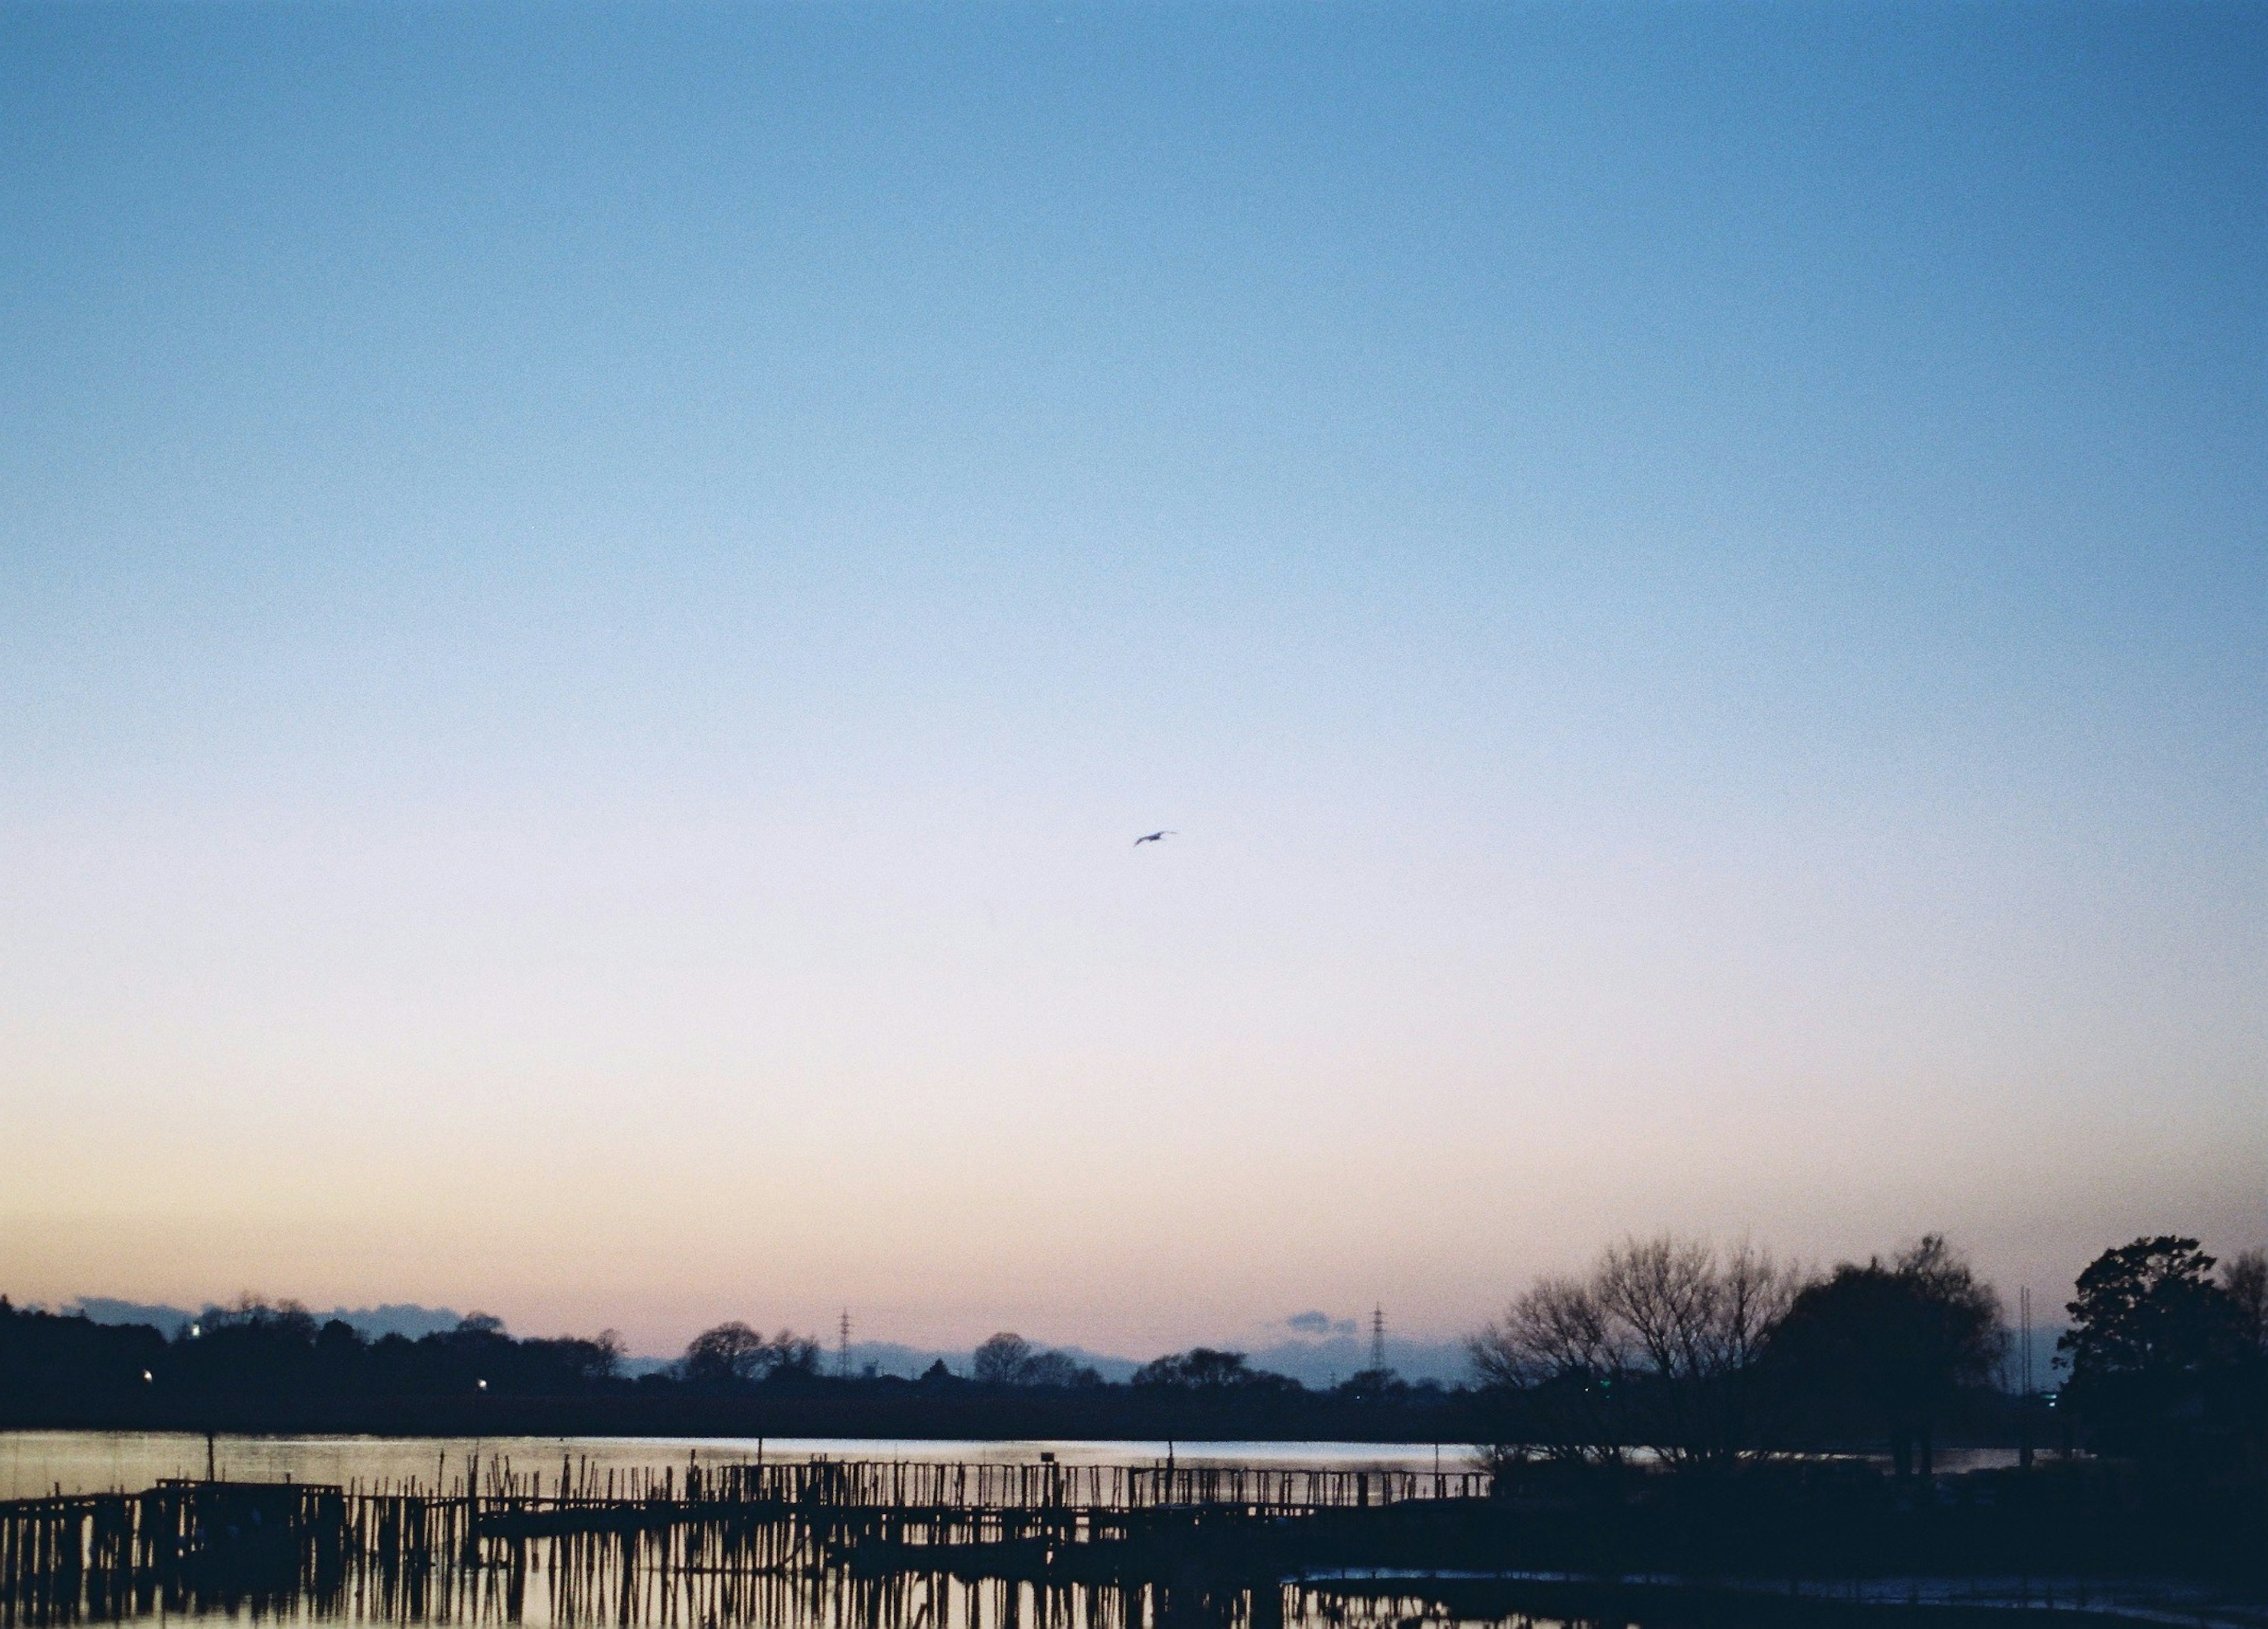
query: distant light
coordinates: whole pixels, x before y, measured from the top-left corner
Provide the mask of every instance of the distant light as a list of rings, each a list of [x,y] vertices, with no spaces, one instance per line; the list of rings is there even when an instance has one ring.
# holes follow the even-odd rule
[[[192,1338],[201,1337],[202,1330],[201,1325],[194,1323],[189,1326],[189,1333]]]
[[[476,1380],[476,1389],[484,1391],[488,1387],[488,1382],[483,1378]]]
[[[151,1371],[146,1369],[143,1371],[142,1377],[145,1383],[150,1383],[153,1382],[153,1375]]]

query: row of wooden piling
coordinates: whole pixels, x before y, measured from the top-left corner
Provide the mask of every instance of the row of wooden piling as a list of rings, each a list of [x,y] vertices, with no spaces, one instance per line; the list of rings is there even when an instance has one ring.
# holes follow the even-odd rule
[[[410,1478],[365,1485],[168,1480],[140,1494],[107,1493],[0,1502],[0,1629],[212,1604],[291,1603],[404,1625],[482,1616],[519,1621],[532,1579],[542,1579],[550,1618],[560,1623],[671,1624],[681,1606],[699,1623],[741,1621],[795,1581],[821,1577],[865,1550],[891,1568],[917,1569],[976,1546],[1022,1545],[1051,1551],[1193,1521],[1261,1522],[1425,1500],[1472,1499],[1488,1492],[1484,1473],[1199,1466],[802,1460],[702,1463],[644,1473],[563,1458],[556,1472],[469,1460],[452,1477],[444,1461],[430,1485]]]
[[[452,1493],[468,1485],[484,1508],[554,1508],[663,1504],[1011,1510],[1072,1507],[1115,1512],[1173,1507],[1229,1507],[1286,1512],[1366,1507],[1424,1500],[1485,1497],[1491,1481],[1487,1471],[1186,1465],[1067,1464],[1057,1463],[808,1460],[699,1462],[654,1471],[598,1467],[564,1459],[557,1471],[519,1470],[500,1456],[449,1485]],[[401,1491],[422,1492],[413,1482]]]

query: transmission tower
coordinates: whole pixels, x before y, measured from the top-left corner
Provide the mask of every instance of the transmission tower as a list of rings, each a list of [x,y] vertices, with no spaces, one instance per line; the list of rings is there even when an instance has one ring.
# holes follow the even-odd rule
[[[839,1376],[847,1378],[850,1372],[850,1319],[846,1307],[841,1313],[838,1324],[837,1370]]]
[[[1385,1340],[1385,1323],[1381,1304],[1374,1305],[1372,1321],[1370,1367],[1373,1371],[1383,1371],[1387,1367]]]

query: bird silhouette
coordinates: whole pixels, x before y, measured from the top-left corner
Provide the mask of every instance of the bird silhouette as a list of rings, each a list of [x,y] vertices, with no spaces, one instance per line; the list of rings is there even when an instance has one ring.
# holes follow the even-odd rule
[[[1176,831],[1170,829],[1162,829],[1135,838],[1133,846],[1138,846],[1147,843],[1156,843],[1161,841],[1163,837],[1172,835],[1178,835]]]

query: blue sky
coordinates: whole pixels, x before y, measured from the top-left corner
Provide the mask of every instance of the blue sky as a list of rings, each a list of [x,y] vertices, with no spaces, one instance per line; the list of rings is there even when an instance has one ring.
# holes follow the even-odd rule
[[[2258,1243],[2268,1155],[2262,992],[2268,10],[2233,6],[195,6],[0,9],[0,1075],[27,1176],[0,1198],[0,1272],[24,1294],[441,1301],[666,1344],[716,1316],[823,1323],[846,1301],[876,1338],[962,1342],[998,1327],[1116,1351],[1253,1335],[1312,1305],[1447,1336],[1616,1233],[1674,1227],[1825,1259],[1946,1227],[1994,1274],[2052,1297],[2094,1250],[2146,1229]]]

